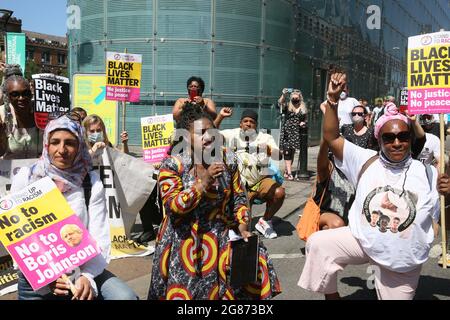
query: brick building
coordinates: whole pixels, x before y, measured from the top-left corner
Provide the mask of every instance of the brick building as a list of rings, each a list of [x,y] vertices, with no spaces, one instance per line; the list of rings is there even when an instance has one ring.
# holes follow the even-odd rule
[[[22,32],[26,34],[26,55],[27,65],[31,65],[30,61],[34,61],[32,73],[49,72],[60,75],[67,75],[67,38],[45,34],[24,30],[22,30],[22,20],[12,17],[8,21],[6,28],[6,32]],[[0,46],[2,61],[4,57],[4,39],[3,34],[0,37]],[[3,30],[4,23],[3,17],[0,17],[0,24]]]

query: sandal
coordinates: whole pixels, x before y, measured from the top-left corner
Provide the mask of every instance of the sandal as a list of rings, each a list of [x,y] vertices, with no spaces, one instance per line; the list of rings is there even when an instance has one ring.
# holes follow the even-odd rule
[[[287,178],[287,180],[292,181],[294,180],[294,178],[292,174],[289,174]]]
[[[287,179],[289,176],[285,170],[284,174],[284,178]]]

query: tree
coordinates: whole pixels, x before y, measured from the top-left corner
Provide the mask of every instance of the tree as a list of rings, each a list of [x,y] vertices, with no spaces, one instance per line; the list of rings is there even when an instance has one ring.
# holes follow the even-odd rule
[[[35,60],[28,60],[27,59],[26,64],[25,78],[30,80],[31,79],[33,74],[41,73],[40,72],[40,67],[33,61]]]

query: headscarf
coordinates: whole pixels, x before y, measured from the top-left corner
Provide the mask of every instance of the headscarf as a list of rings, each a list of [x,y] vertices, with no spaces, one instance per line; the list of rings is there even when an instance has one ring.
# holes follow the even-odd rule
[[[384,114],[376,121],[374,129],[374,134],[376,139],[378,139],[380,130],[383,126],[383,125],[389,121],[394,120],[399,120],[404,121],[409,127],[409,121],[407,117],[399,113],[399,111],[395,104],[392,102],[388,102],[385,107],[384,110]]]
[[[71,190],[81,187],[86,174],[92,169],[92,161],[86,145],[84,141],[84,134],[83,129],[79,122],[71,119],[65,115],[49,122],[44,130],[43,145],[43,152],[41,158],[31,168],[31,183],[46,176],[48,176],[54,180],[61,192],[65,192]],[[51,163],[51,159],[48,150],[50,134],[57,130],[66,130],[72,133],[77,139],[79,143],[77,154],[71,167],[67,169],[59,169]]]

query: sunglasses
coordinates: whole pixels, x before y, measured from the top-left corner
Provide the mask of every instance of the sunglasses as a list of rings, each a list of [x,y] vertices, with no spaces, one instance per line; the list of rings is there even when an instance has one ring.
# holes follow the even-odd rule
[[[54,113],[49,115],[49,120],[52,120],[60,118],[65,116],[66,117],[73,121],[75,121],[79,123],[81,126],[83,118],[76,112],[72,111],[68,111],[68,112],[60,114],[61,113]]]
[[[403,131],[396,134],[390,132],[386,133],[384,133],[381,135],[383,143],[386,144],[390,144],[394,143],[397,138],[399,141],[400,142],[409,142],[410,138],[410,132],[408,131]]]
[[[32,95],[31,90],[25,90],[23,91],[13,91],[9,93],[9,96],[14,98],[18,98],[20,96],[26,98],[30,98]]]
[[[351,116],[356,116],[356,115],[360,116],[364,116],[365,114],[362,112],[351,112]]]

